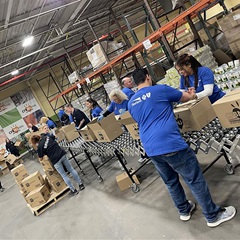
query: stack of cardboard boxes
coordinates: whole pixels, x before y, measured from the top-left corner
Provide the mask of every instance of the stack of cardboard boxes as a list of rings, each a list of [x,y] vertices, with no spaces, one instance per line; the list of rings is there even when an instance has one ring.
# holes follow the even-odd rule
[[[24,165],[20,163],[20,165],[13,169],[11,171],[19,188],[21,193],[26,201],[32,208],[37,207],[47,202],[50,197],[50,190],[47,185],[46,186],[43,176],[39,173],[41,172],[37,171],[29,175]]]
[[[12,154],[8,154],[8,156],[6,158],[6,162],[10,163],[9,164],[10,169],[14,168],[14,167],[18,166],[18,165],[23,163],[23,160],[21,158],[17,157],[16,156]]]
[[[221,27],[229,44],[230,48],[237,59],[239,59],[240,57],[240,38],[238,34],[240,30],[240,9],[238,9],[220,19],[218,19],[219,24]]]
[[[60,175],[56,170],[47,156],[44,156],[42,160],[40,162],[46,175],[46,179],[49,184],[51,188],[52,189],[57,193],[58,193],[67,188],[67,186],[64,181]]]
[[[9,172],[9,168],[7,166],[5,159],[3,155],[0,155],[0,174],[3,174],[4,175],[8,173]]]

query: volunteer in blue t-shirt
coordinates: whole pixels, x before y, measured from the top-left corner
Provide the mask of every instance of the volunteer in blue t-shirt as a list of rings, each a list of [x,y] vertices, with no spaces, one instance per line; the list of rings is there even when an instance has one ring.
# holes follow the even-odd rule
[[[109,97],[111,101],[111,103],[107,110],[100,116],[98,118],[99,122],[103,117],[105,117],[114,112],[115,115],[120,115],[127,111],[128,109],[128,99],[127,95],[122,92],[122,91],[118,89],[115,89],[110,92]]]
[[[122,80],[123,89],[122,87],[123,94],[124,92],[127,96],[130,101],[131,97],[136,93],[131,89],[134,87],[134,84],[131,78],[132,77],[124,77]]]
[[[187,199],[182,186],[179,180],[179,173],[190,189],[198,203],[200,204],[209,227],[215,227],[224,222],[233,218],[236,212],[235,208],[231,206],[223,208],[219,207],[213,202],[206,182],[204,178],[195,154],[181,136],[177,123],[174,116],[172,102],[186,102],[196,97],[193,87],[183,92],[166,85],[158,85],[152,86],[152,81],[146,69],[138,69],[133,72],[133,78],[138,87],[138,90],[129,102],[128,107],[130,113],[137,123],[139,127],[140,137],[144,148],[148,155],[151,159],[167,187],[173,201],[180,214],[180,220],[185,221],[190,220],[192,214],[195,209],[195,203]]]
[[[180,89],[182,90],[186,90],[190,87],[194,88],[196,92],[196,98],[202,98],[208,96],[211,103],[213,103],[225,95],[225,94],[214,82],[214,75],[211,69],[208,68],[203,66],[192,56],[187,54],[184,54],[180,56],[175,65],[176,70],[178,71],[181,76],[180,81]]]
[[[98,105],[97,101],[91,98],[90,98],[86,100],[86,105],[87,107],[90,111],[90,118],[91,120],[96,117],[98,117],[102,114],[100,113],[104,110]]]

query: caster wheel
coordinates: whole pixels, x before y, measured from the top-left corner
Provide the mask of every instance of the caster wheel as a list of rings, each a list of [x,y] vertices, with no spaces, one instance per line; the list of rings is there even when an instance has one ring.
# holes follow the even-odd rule
[[[98,179],[99,183],[103,182],[102,176],[101,178],[99,175]]]
[[[232,164],[226,164],[224,168],[225,172],[230,175],[234,174],[234,169]]]
[[[140,190],[141,189],[137,186],[139,185],[133,184],[131,187],[132,191],[135,193],[139,192]]]

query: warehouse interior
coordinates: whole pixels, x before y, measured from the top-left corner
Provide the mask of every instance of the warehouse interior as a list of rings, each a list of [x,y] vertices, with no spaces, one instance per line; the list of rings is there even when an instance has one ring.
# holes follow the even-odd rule
[[[119,134],[113,138],[110,132],[108,141],[103,141],[99,138],[90,134],[85,138],[81,132],[76,132],[75,126],[63,129],[58,114],[62,107],[69,103],[89,116],[89,110],[85,104],[89,97],[95,99],[104,111],[111,102],[109,94],[112,90],[121,88],[123,78],[129,75],[137,68],[147,68],[152,80],[157,84],[166,84],[174,88],[179,88],[179,74],[173,65],[181,54],[189,53],[214,72],[214,79],[219,88],[230,96],[231,101],[228,105],[239,119],[240,53],[240,39],[237,33],[240,28],[240,6],[238,0],[180,0],[176,1],[146,0],[0,0],[0,7],[0,170],[0,181],[5,191],[0,192],[1,230],[1,239],[239,239],[238,225],[240,218],[238,214],[230,221],[216,228],[208,228],[199,205],[189,222],[182,222],[162,180],[150,159],[141,163],[137,160],[145,152],[139,140],[139,135],[135,138],[127,126],[129,118],[109,123],[105,120],[107,126],[115,126]],[[196,154],[214,201],[221,206],[234,206],[238,211],[239,205],[239,160],[240,147],[238,143],[240,124],[237,119],[230,125],[220,120],[227,114],[221,102],[211,110],[215,118],[205,120],[199,129],[187,130],[180,126],[178,112],[176,118],[183,137]],[[85,189],[71,198],[66,184],[53,187],[47,172],[54,167],[40,162],[37,153],[31,144],[28,125],[32,120],[40,128],[40,118],[45,116],[57,123],[56,134],[59,146],[66,151],[71,163],[85,185]],[[17,178],[13,169],[24,167],[27,175],[38,172],[44,187],[54,190],[42,204],[31,205],[27,196],[31,193],[24,190],[24,178]],[[15,142],[21,157],[9,157],[5,144],[6,137]],[[181,179],[188,198],[195,201],[190,191]],[[202,119],[207,112],[203,112],[197,116]],[[26,38],[33,41],[24,45]],[[204,111],[201,105],[196,111]],[[119,122],[126,126],[124,131]],[[9,107],[12,113],[8,114]]]

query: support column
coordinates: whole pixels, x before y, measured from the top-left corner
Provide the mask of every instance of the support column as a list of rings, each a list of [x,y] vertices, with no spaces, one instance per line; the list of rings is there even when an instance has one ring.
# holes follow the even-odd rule
[[[155,16],[147,0],[144,0],[145,5],[147,10],[149,14],[151,19],[151,23],[154,30],[156,30],[160,28],[161,28],[161,26]],[[165,36],[163,36],[165,35],[161,36],[161,40],[163,43],[166,49],[167,53],[166,55],[168,56],[168,54],[170,58],[173,62],[177,60],[176,59],[171,49],[170,45],[167,40]]]
[[[112,16],[112,17],[120,32],[122,37],[126,44],[128,48],[132,47],[130,42],[124,33],[121,26],[118,21],[111,7],[110,6],[109,11]],[[138,61],[134,53],[132,56],[136,67],[138,68],[142,67],[141,66]]]

